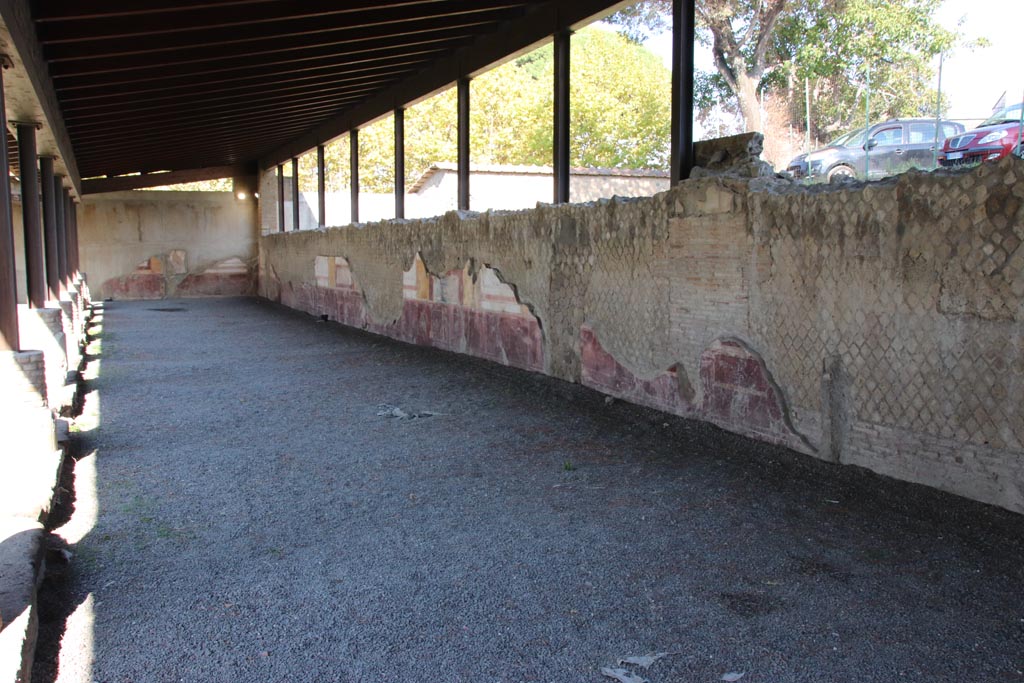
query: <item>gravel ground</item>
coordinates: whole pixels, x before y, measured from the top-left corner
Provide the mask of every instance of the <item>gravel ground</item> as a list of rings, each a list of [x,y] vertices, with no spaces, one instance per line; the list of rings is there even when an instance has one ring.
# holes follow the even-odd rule
[[[455,355],[413,347],[310,319],[256,299],[108,303],[103,311],[100,354],[79,428],[74,511],[63,535],[75,557],[49,579],[36,681],[473,681],[609,682],[599,671],[630,655],[670,652],[647,669],[622,666],[652,682],[713,681],[742,672],[744,682],[1024,681],[1024,527],[1022,517],[934,491],[819,462],[698,424],[616,402],[579,387]]]

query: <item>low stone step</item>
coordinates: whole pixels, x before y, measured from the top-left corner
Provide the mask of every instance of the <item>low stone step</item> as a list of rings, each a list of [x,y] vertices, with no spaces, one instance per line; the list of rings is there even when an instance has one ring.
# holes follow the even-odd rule
[[[27,683],[30,679],[38,626],[36,599],[38,586],[42,578],[44,566],[44,529],[38,521],[22,518],[0,519],[0,623],[0,683]]]

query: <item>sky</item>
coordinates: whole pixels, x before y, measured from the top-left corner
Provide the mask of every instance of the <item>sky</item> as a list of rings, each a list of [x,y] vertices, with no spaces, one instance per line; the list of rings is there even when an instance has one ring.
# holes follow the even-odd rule
[[[948,96],[951,107],[949,117],[957,120],[987,117],[1002,93],[1006,91],[1006,104],[1012,104],[1024,101],[1024,62],[1021,58],[1021,51],[1024,47],[1021,43],[1020,28],[1024,23],[1024,0],[946,0],[938,15],[940,23],[948,29],[955,29],[959,20],[963,17],[964,23],[958,34],[969,39],[987,38],[991,46],[972,50],[958,48],[944,59],[942,89]]]
[[[1021,43],[1020,27],[1024,25],[1024,0],[946,0],[937,15],[940,24],[951,30],[955,30],[962,40],[973,40],[984,36],[990,43],[990,47],[973,49],[959,48],[946,55],[943,65],[942,89],[950,105],[949,118],[964,122],[970,128],[989,116],[994,105],[1005,90],[1007,105],[1024,101],[1024,59],[1020,59],[1024,47]],[[647,41],[646,46],[664,59],[670,66],[671,50],[671,35],[664,34]],[[714,68],[709,49],[698,46],[694,57],[698,68],[709,71]]]

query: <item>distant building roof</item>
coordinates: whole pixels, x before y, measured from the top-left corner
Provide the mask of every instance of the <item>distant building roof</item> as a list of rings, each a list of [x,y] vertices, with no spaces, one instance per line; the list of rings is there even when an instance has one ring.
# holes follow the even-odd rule
[[[666,171],[654,169],[591,168],[579,167],[570,169],[570,176],[606,176],[648,178],[669,178],[670,174]],[[471,164],[469,172],[478,174],[515,175],[553,175],[553,168],[549,166],[521,165],[503,165]],[[457,172],[457,164],[449,162],[435,162],[430,165],[416,180],[409,189],[409,193],[417,193],[431,177],[440,172]]]

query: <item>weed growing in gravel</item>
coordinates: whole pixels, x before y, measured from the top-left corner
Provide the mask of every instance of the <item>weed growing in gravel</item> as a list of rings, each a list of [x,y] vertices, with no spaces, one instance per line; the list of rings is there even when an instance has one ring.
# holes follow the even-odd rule
[[[570,460],[566,460],[563,465],[564,471],[569,472],[574,471],[576,468],[574,464]]]

